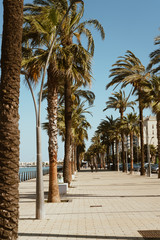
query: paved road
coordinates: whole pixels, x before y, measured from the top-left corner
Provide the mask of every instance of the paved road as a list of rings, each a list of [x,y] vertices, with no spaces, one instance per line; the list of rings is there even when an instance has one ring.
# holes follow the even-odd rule
[[[31,180],[20,184],[20,210],[19,233],[19,240],[49,239],[68,240],[70,239],[75,240],[99,239],[123,240],[142,240],[143,238],[138,231],[147,230],[157,230],[152,233],[158,234],[160,229],[160,181],[155,174],[150,178],[142,176],[136,174],[132,175],[124,173],[102,171],[90,173],[92,172],[85,170],[76,174],[75,180],[72,183],[72,187],[68,189],[68,194],[62,197],[63,200],[70,200],[67,202],[63,202],[55,204],[46,202],[45,205],[46,218],[43,220],[35,220],[35,180]],[[45,192],[47,192],[48,186],[48,176],[44,177]],[[160,240],[160,237],[155,238]]]

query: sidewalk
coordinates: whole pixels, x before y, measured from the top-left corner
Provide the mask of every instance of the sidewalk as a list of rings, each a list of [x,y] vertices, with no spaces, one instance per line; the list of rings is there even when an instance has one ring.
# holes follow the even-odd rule
[[[67,195],[61,198],[69,202],[53,203],[45,203],[46,218],[43,220],[35,220],[35,180],[20,183],[20,210],[19,233],[19,240],[32,240],[39,239],[44,240],[48,239],[69,240],[69,239],[76,240],[98,239],[125,240],[142,240],[144,239],[138,231],[142,230],[160,230],[160,179],[157,178],[157,174],[151,176],[151,178],[140,176],[136,174],[132,175],[124,173],[101,171],[91,173],[90,171],[85,170],[78,172]],[[44,182],[45,192],[47,192],[48,186],[48,176],[44,176]],[[150,232],[147,233],[155,237],[158,231]],[[156,238],[144,238],[147,239],[159,239],[158,234]]]

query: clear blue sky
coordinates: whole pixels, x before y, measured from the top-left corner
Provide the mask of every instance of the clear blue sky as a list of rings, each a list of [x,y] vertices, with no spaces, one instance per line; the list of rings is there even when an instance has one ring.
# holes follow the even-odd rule
[[[109,110],[102,112],[105,107],[105,103],[110,95],[111,95],[112,89],[105,90],[105,85],[112,79],[109,79],[109,71],[111,67],[116,61],[118,56],[123,56],[127,50],[131,50],[141,61],[146,66],[149,64],[149,53],[156,49],[154,45],[154,38],[160,34],[159,30],[160,24],[160,16],[159,12],[160,8],[160,0],[133,0],[135,1],[127,0],[84,0],[85,12],[83,20],[96,19],[101,23],[104,28],[106,35],[105,41],[101,40],[99,35],[94,30],[93,33],[95,44],[95,53],[93,61],[93,77],[94,79],[91,90],[95,93],[96,99],[92,111],[93,117],[89,116],[87,118],[92,126],[92,129],[88,131],[89,136],[89,140],[87,144],[87,148],[90,144],[90,140],[101,120],[105,118],[106,115],[110,116],[112,114],[115,118],[119,117],[119,111]],[[35,123],[35,117],[32,99],[29,91],[21,80],[20,107],[20,130],[21,134],[20,157],[20,161],[28,162],[36,160]],[[45,132],[42,130],[42,155],[43,161],[48,161],[48,138]],[[42,103],[42,113],[41,122],[45,122],[46,112],[46,103]],[[59,139],[59,146],[58,157],[63,159],[63,146]],[[2,31],[2,26],[3,10],[2,1],[0,1],[0,9],[1,33]],[[146,115],[150,114],[150,112],[146,110],[144,114]],[[31,0],[25,0],[25,3],[31,3]]]

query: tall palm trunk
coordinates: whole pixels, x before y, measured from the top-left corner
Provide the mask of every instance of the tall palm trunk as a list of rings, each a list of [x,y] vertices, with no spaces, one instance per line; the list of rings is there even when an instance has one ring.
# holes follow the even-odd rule
[[[130,135],[130,155],[131,165],[130,172],[132,175],[133,169],[133,132],[131,132]]]
[[[64,181],[66,184],[67,182],[70,187],[70,152],[71,136],[71,132],[72,120],[71,118],[72,114],[71,105],[72,107],[71,92],[71,79],[67,77],[66,76],[65,83],[65,149],[64,166],[64,172],[63,170]]]
[[[107,166],[107,168],[110,169],[110,165],[109,152],[109,142],[107,145],[106,153],[107,157],[106,155],[107,159],[106,160]]]
[[[116,162],[116,170],[119,171],[119,142],[117,138],[116,140],[116,159],[117,157]]]
[[[160,112],[158,112],[156,118],[157,116],[157,130],[158,144],[158,155],[159,165],[159,169],[158,178],[160,178]]]
[[[73,176],[75,170],[74,157],[74,145],[72,142],[71,147],[71,156],[72,154],[71,161],[71,172]]]
[[[19,107],[19,98],[20,80],[21,58],[22,25],[23,21],[23,1],[21,0],[9,1],[11,0],[6,0],[3,2],[4,8],[4,17],[2,45],[1,68],[0,100],[0,220],[0,239],[10,239],[14,240],[18,238],[18,218],[19,214],[18,209],[19,196],[18,189],[19,179],[18,175],[19,171],[19,145],[20,141],[19,126],[19,115],[18,111]]]
[[[123,168],[123,172],[127,171],[126,170],[126,164],[125,157],[124,144],[124,135],[123,131],[121,135],[122,143],[122,156]]]
[[[144,162],[144,140],[143,127],[144,123],[143,125],[143,109],[141,105],[141,101],[139,99],[139,108],[140,122],[140,135],[141,149],[141,175],[145,175]]]
[[[77,170],[80,171],[80,158],[79,160],[80,156],[79,158],[80,154],[80,145],[77,145],[77,151],[76,155],[77,159]]]
[[[74,142],[74,169],[76,172],[77,168],[77,146]]]
[[[113,165],[113,169],[114,171],[116,166],[115,165],[115,160],[114,147],[114,140],[111,145],[112,147],[112,159]]]
[[[50,64],[48,70],[48,106],[47,111],[48,109],[49,125],[48,131],[49,139],[49,148],[48,146],[49,154],[49,168],[50,166],[49,173],[49,185],[48,202],[60,202],[60,198],[59,191],[57,176],[57,151],[58,147],[57,142],[57,117],[58,101],[57,84],[55,76],[53,70],[53,66],[54,65]]]
[[[124,142],[124,133],[122,129],[121,137],[122,149],[122,156],[123,168],[123,172],[127,171],[126,170],[126,165],[125,157],[125,153],[124,149],[125,151]],[[122,121],[123,119],[123,111],[120,111],[121,119]]]

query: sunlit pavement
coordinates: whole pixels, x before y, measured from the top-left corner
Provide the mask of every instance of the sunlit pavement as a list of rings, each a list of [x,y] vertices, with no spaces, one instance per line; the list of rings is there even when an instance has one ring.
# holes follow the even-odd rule
[[[44,220],[35,220],[35,180],[31,180],[26,182],[20,183],[20,210],[19,233],[19,240],[50,239],[66,240],[73,239],[81,240],[92,239],[105,239],[128,240],[143,239],[143,238],[138,231],[143,230],[160,230],[160,179],[157,178],[157,174],[153,174],[150,178],[146,176],[141,176],[137,173],[130,175],[131,174],[104,171],[100,171],[91,173],[88,169],[77,173],[71,187],[68,191],[67,195],[62,197],[63,200],[70,200],[57,203],[58,204],[45,202],[45,209],[46,215]],[[48,176],[44,176],[44,180],[45,192],[47,192],[48,186]]]

